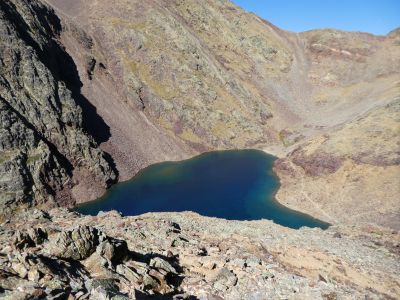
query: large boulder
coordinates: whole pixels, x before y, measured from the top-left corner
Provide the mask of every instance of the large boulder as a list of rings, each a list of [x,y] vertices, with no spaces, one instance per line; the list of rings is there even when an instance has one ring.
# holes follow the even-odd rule
[[[93,227],[85,226],[79,226],[71,230],[66,231],[62,231],[55,240],[51,242],[47,248],[48,252],[52,255],[62,258],[67,259],[82,260],[87,258],[96,251],[96,248],[99,244],[99,237],[102,233],[97,229]]]
[[[234,273],[230,270],[224,267],[221,270],[218,274],[216,278],[215,277],[214,287],[218,290],[224,291],[236,285],[238,280],[238,279],[235,273]]]
[[[100,243],[97,248],[96,251],[97,254],[109,261],[114,265],[119,263],[127,256],[129,252],[128,247],[126,241],[112,238],[108,237],[104,238],[102,235],[100,238]]]
[[[83,260],[95,253],[110,263],[109,265],[114,265],[122,262],[129,252],[127,244],[124,240],[115,239],[107,236],[101,231],[94,227],[86,226],[78,226],[78,227],[68,230],[60,232],[57,238],[50,242],[47,248],[47,252],[57,257],[66,259]]]

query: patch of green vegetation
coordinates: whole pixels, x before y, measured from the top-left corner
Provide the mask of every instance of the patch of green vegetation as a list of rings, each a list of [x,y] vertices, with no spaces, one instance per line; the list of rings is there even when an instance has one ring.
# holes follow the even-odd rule
[[[282,129],[279,133],[279,139],[281,143],[285,145],[286,132],[283,130]]]
[[[158,96],[163,99],[168,100],[172,99],[178,96],[177,92],[172,88],[170,84],[161,81],[156,79],[152,76],[150,68],[144,64],[137,64],[131,61],[127,63],[127,66],[130,71],[139,77],[141,81],[148,85],[151,91]]]
[[[203,141],[189,128],[184,128],[183,132],[180,135],[181,138],[188,141],[193,142],[201,143]]]
[[[0,164],[2,164],[7,161],[8,161],[15,156],[15,154],[19,151],[15,150],[8,150],[4,151],[0,151]]]
[[[32,155],[29,155],[27,158],[27,165],[31,165],[33,164],[41,158],[41,154],[36,154]]]
[[[303,135],[299,134],[298,132],[294,132],[286,130],[281,130],[279,133],[279,139],[284,146],[287,147],[288,147],[296,143],[303,138]]]
[[[14,198],[15,198],[17,194],[16,192],[12,192],[8,191],[1,194],[8,196],[7,198],[11,198],[9,197]]]

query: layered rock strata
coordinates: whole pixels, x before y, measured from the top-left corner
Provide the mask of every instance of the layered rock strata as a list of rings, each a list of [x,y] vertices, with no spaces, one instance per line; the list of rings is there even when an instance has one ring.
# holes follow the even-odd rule
[[[86,194],[83,199],[89,199],[99,195],[108,187],[117,180],[117,174],[105,153],[99,149],[97,144],[85,128],[81,108],[87,100],[80,93],[81,86],[74,62],[57,39],[61,30],[60,20],[51,9],[37,1],[7,1],[0,3],[0,170],[0,208],[6,214],[20,206],[43,205],[72,205],[76,200],[75,191],[84,190]],[[99,122],[95,118],[85,122]]]

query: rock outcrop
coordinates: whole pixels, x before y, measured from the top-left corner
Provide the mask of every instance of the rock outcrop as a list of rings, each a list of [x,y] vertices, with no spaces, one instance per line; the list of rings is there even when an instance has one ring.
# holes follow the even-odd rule
[[[49,218],[37,217],[41,211],[24,211],[1,226],[0,243],[0,297],[7,299],[72,299],[165,299],[212,299],[397,299],[400,295],[398,274],[400,270],[399,249],[400,233],[377,226],[334,226],[325,231],[318,229],[303,228],[295,230],[279,226],[269,221],[240,222],[203,217],[193,213],[167,213],[147,214],[135,217],[122,217],[114,211],[93,216],[81,216],[63,209],[53,209],[48,214]],[[41,239],[32,238],[21,248],[21,236],[29,237],[33,235]]]
[[[82,188],[87,192],[87,198],[93,197],[116,181],[116,173],[103,152],[97,148],[97,144],[88,134],[83,124],[81,107],[86,100],[80,93],[80,83],[74,62],[57,40],[61,30],[60,21],[52,9],[37,1],[8,0],[0,2],[0,176],[0,208],[6,214],[22,205],[72,205],[76,199],[72,190]],[[95,191],[94,195],[90,195],[90,190]],[[99,121],[94,119],[89,122]]]
[[[35,229],[25,227],[16,233],[6,232],[5,235],[11,234],[13,238],[11,243],[2,243],[2,251],[0,255],[0,297],[7,299],[58,299],[135,299],[147,295],[178,294],[180,290],[180,268],[173,256],[169,258],[156,254],[142,255],[129,250],[126,241],[111,238],[95,227],[79,225],[69,230],[63,228],[59,233],[54,223],[46,219],[44,223],[35,224]],[[42,233],[46,232],[45,238],[33,241],[31,236],[34,231],[37,236],[43,237]],[[63,216],[72,221],[71,214]]]

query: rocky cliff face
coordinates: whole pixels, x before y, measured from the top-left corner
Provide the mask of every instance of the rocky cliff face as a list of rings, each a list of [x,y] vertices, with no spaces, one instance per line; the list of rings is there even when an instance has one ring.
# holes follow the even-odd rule
[[[0,206],[4,212],[15,209],[18,204],[29,205],[55,204],[70,205],[76,200],[73,190],[83,188],[92,197],[90,185],[101,188],[95,194],[107,187],[116,180],[116,174],[102,151],[97,148],[97,144],[87,133],[83,125],[81,105],[87,100],[80,94],[80,84],[74,63],[57,39],[61,29],[60,21],[51,9],[36,1],[1,1],[0,6],[0,120]],[[86,121],[96,122],[96,119]]]

